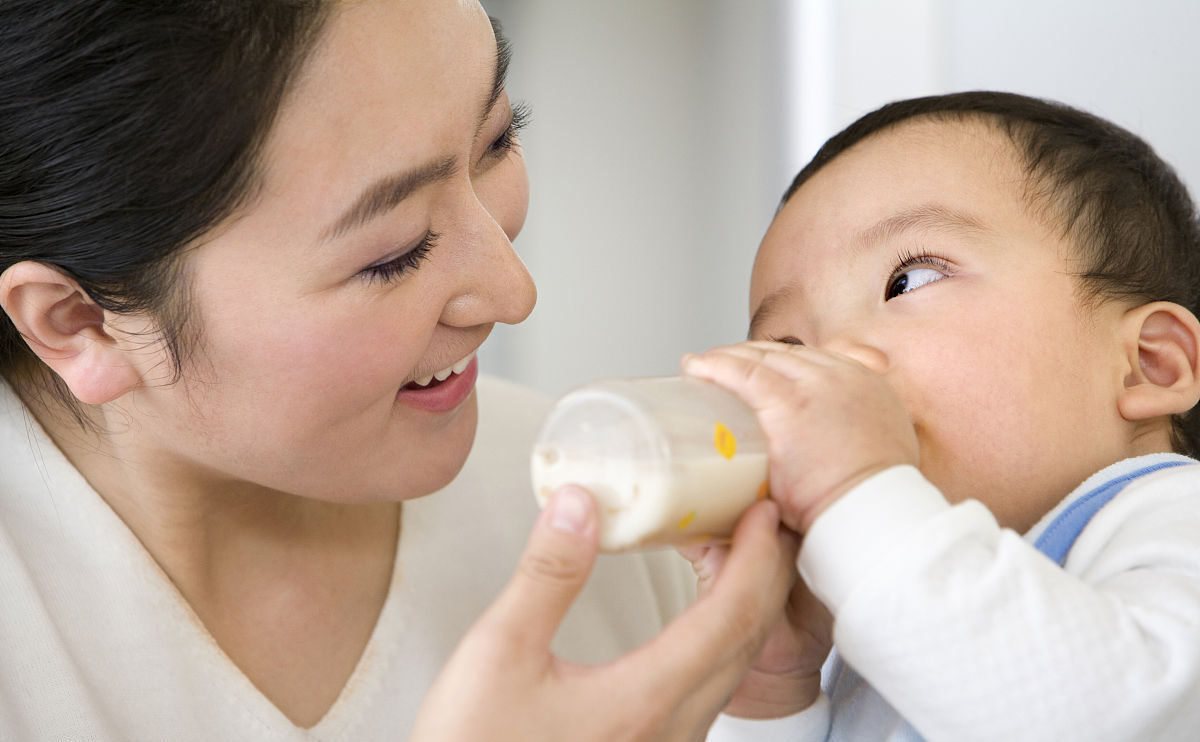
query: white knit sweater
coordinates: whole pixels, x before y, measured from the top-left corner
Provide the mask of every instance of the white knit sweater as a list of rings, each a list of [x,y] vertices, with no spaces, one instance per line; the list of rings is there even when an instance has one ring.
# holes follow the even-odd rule
[[[329,713],[311,729],[297,728],[257,690],[220,649],[175,588],[133,534],[61,454],[4,383],[0,381],[0,742],[141,742],[404,741],[426,689],[465,630],[508,580],[537,511],[529,480],[528,457],[536,427],[548,405],[541,397],[502,381],[479,380],[480,428],[465,470],[445,490],[404,504],[401,535],[390,593],[360,663]],[[694,593],[692,571],[675,553],[603,557],[558,638],[556,648],[570,660],[608,660],[654,636],[665,620],[686,607]]]
[[[1200,465],[1170,454],[1120,461],[1090,478],[1024,537],[999,527],[987,509],[975,501],[952,506],[912,467],[897,467],[869,479],[823,514],[806,537],[798,565],[814,591],[834,612],[836,657],[827,667],[823,700],[808,711],[783,720],[753,722],[721,717],[708,741],[862,742],[925,739],[931,742],[1194,742],[1200,739]],[[1032,546],[1057,515],[1096,486],[1148,465],[1176,459],[1191,463],[1152,473],[1133,481],[1091,519],[1060,567]]]

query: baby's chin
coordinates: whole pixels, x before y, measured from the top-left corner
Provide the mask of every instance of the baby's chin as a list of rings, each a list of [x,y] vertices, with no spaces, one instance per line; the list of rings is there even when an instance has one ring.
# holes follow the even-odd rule
[[[936,486],[948,502],[954,505],[970,500],[977,501],[987,507],[1000,526],[1020,534],[1025,533],[1069,494],[1073,486],[1058,485],[1050,481],[997,481],[989,477],[977,476],[964,481],[940,481],[936,474],[931,475],[922,467],[921,471],[929,481]]]

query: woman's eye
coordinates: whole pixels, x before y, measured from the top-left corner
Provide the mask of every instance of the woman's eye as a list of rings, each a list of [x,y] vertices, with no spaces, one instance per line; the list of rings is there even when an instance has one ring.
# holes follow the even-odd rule
[[[512,107],[512,117],[508,125],[499,137],[488,147],[487,154],[493,156],[502,156],[511,151],[518,141],[518,134],[529,122],[532,113],[529,105],[525,103],[519,103]]]
[[[416,246],[402,255],[384,262],[371,265],[361,271],[360,275],[370,283],[390,283],[417,269],[435,246],[440,234],[428,231]]]
[[[902,260],[899,266],[894,272],[892,277],[888,282],[885,294],[885,301],[943,279],[949,275],[950,268],[946,260],[927,256],[906,258]]]

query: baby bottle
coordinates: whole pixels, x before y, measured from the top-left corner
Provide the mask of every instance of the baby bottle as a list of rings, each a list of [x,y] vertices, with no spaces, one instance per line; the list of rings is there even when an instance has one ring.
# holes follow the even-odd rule
[[[736,396],[707,381],[686,377],[654,377],[597,381],[569,392],[556,403],[542,424],[531,458],[532,481],[537,499],[544,506],[554,489],[571,482],[592,492],[598,506],[600,550],[611,551],[702,542],[729,537],[740,514],[757,499],[767,495],[767,460],[765,439],[752,412]]]

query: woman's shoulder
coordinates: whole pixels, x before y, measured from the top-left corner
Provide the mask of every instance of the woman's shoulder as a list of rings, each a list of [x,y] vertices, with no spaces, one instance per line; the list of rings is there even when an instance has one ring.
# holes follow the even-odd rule
[[[45,497],[44,492],[58,492],[65,487],[74,490],[84,490],[82,479],[55,445],[32,413],[8,382],[0,377],[0,510],[7,511],[8,506],[39,504]]]
[[[536,428],[552,404],[552,400],[542,392],[515,382],[497,377],[480,375],[477,384],[477,394],[480,413],[480,428],[511,429],[517,425]]]
[[[518,459],[527,468],[529,455],[540,424],[551,406],[552,400],[541,392],[511,381],[494,377],[481,376],[477,384],[478,419],[476,436],[468,466],[486,463],[511,468]]]
[[[550,398],[532,389],[501,378],[481,376],[476,385],[478,419],[474,441],[464,465],[452,482],[440,491],[406,504],[406,512],[413,515],[419,512],[441,521],[450,517],[462,523],[485,521],[494,538],[500,532],[511,530],[511,538],[522,544],[537,510],[530,480],[529,460],[537,430],[550,405]]]
[[[478,377],[477,388],[482,398],[486,398],[493,401],[508,401],[516,403],[527,403],[538,404],[547,408],[550,404],[550,398],[545,394],[533,388],[511,380],[496,376],[482,374]]]

